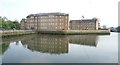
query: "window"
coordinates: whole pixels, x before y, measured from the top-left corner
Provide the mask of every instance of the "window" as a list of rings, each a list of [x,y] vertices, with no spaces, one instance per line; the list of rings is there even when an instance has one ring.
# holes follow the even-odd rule
[[[66,15],[66,20],[68,18]]]
[[[32,18],[34,18],[34,16],[29,17]]]
[[[54,21],[54,20],[55,19],[51,20]]]
[[[61,18],[60,21],[62,21]]]
[[[57,22],[57,19],[56,20]]]
[[[61,26],[61,23],[60,24]]]
[[[47,20],[50,21],[50,20],[51,19]]]
[[[61,30],[61,27],[60,28]]]

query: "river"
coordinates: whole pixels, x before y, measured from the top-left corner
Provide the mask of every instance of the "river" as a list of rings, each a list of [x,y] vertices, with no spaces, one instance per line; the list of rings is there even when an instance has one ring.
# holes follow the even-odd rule
[[[2,53],[1,51],[0,56],[2,59],[1,63],[118,63],[118,33],[112,33],[109,35],[44,35],[37,34],[27,35],[22,36],[6,37],[2,38]]]

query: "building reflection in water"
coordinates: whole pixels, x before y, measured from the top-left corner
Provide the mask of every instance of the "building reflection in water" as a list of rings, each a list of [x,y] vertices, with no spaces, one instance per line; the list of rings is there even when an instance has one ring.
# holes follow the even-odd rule
[[[97,36],[95,35],[72,35],[67,37],[69,37],[69,43],[83,45],[96,47],[97,45]]]
[[[28,39],[29,38],[27,38],[23,40],[22,39],[22,43],[27,44],[27,46],[30,50],[34,51],[38,51],[44,53],[57,54],[69,53],[68,52],[68,41],[66,37],[65,36],[57,35],[38,35],[33,37],[32,37]]]
[[[9,48],[9,43],[15,41],[18,46],[19,42],[17,41],[21,41],[22,45],[27,48],[31,50],[31,51],[35,51],[43,53],[58,54],[62,54],[67,53],[69,52],[69,48],[67,47],[69,47],[69,43],[72,44],[85,45],[95,47],[97,46],[97,36],[95,35],[40,35],[34,34],[32,35],[26,35],[17,37],[13,37],[5,38],[3,40],[3,45],[2,49],[4,49],[4,50],[3,54],[5,51],[5,49],[6,51],[8,46]]]

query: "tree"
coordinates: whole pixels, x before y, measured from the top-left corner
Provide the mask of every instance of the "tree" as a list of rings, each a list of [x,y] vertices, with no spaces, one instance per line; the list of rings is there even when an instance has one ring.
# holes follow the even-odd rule
[[[3,18],[6,22],[8,19],[8,18],[4,16]]]
[[[11,29],[15,28],[16,27],[14,23],[12,21],[8,21],[9,27]]]
[[[9,26],[8,22],[2,22],[2,28],[7,29],[9,28]]]
[[[120,31],[120,26],[119,26],[116,28],[119,33]]]
[[[4,18],[3,19],[1,15],[0,18],[0,22],[4,22],[5,21]]]
[[[0,28],[9,29],[14,29],[12,28],[20,29],[20,24],[17,20],[13,21],[9,20],[5,17],[2,18],[0,15]]]
[[[0,28],[2,28],[2,17],[0,15]]]
[[[14,23],[16,29],[20,29],[20,23],[16,20],[12,22]]]

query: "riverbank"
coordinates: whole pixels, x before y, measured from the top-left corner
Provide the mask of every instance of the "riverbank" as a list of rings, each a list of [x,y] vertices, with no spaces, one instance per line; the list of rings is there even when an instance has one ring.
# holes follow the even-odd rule
[[[110,34],[110,31],[108,30],[64,30],[62,31],[36,31],[40,34],[55,34],[68,35],[75,35],[88,34],[101,34],[99,35],[106,34],[104,35],[109,34]]]
[[[0,35],[1,33],[2,37],[11,36],[15,36],[24,35],[31,34],[35,34],[37,32],[30,30],[2,30],[4,31],[0,31]]]

